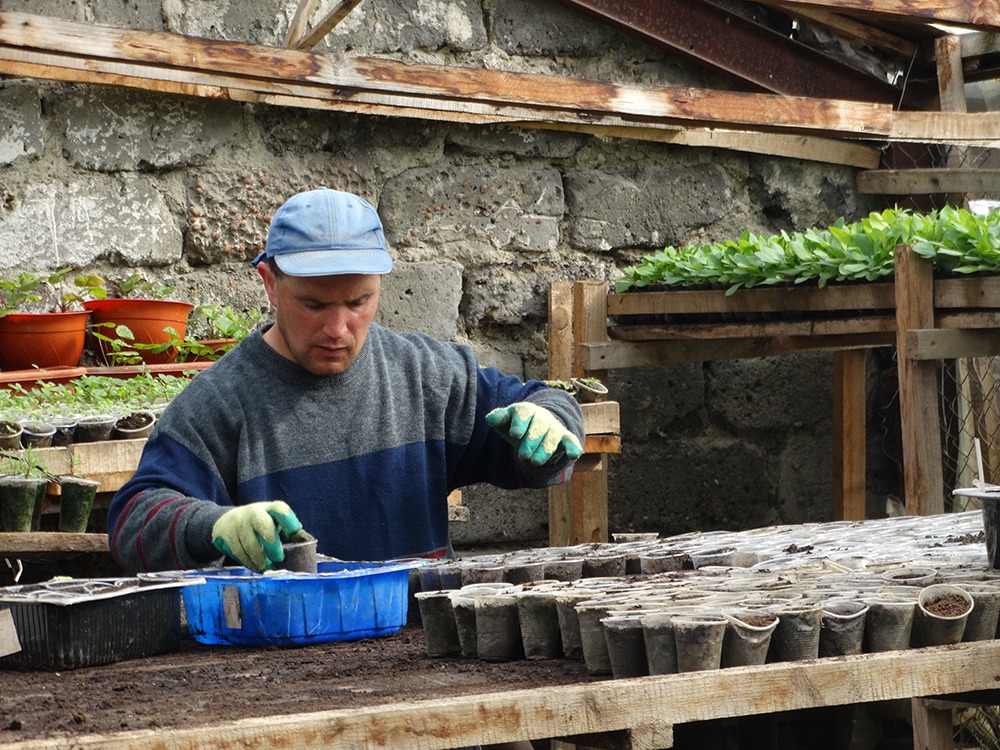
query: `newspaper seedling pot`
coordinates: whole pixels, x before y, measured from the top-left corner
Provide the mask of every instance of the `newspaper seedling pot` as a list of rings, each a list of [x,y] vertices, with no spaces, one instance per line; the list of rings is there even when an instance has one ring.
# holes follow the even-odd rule
[[[822,618],[822,611],[818,605],[800,608],[791,607],[781,609],[776,612],[779,621],[771,639],[771,650],[774,656],[774,661],[793,661],[818,658]]]
[[[827,601],[822,607],[822,623],[819,647],[819,656],[841,656],[858,654],[862,652],[866,617],[869,606],[859,601],[844,599]]]
[[[991,640],[995,638],[1000,618],[1000,587],[983,583],[963,583],[959,585],[971,594],[974,602],[974,606],[968,617],[962,639],[965,642],[985,640]]]
[[[583,658],[583,649],[579,618],[575,609],[576,605],[590,598],[590,594],[582,592],[564,592],[556,595],[556,607],[563,654],[566,658],[577,659]]]
[[[524,657],[518,610],[518,596],[509,594],[496,594],[476,597],[475,601],[478,657],[486,661],[511,661]]]
[[[672,674],[678,672],[676,642],[673,623],[673,615],[661,612],[652,612],[643,615],[641,619],[643,631],[643,638],[647,661],[648,674],[653,675]]]
[[[59,479],[60,489],[60,502],[58,528],[61,532],[80,533],[86,532],[97,491],[100,481],[76,477],[63,477]]]
[[[315,538],[289,542],[283,544],[284,560],[275,567],[279,569],[305,573],[317,573],[318,565],[317,550],[317,541]]]
[[[540,659],[557,658],[562,655],[562,647],[555,593],[546,591],[522,591],[517,598],[519,625],[525,657],[529,659]]]
[[[416,596],[420,611],[428,656],[437,657],[459,654],[461,650],[451,599],[448,591],[419,591]]]
[[[673,618],[674,635],[676,643],[678,672],[702,671],[720,668],[724,638],[728,622],[723,616],[690,614]]]
[[[628,678],[649,675],[641,616],[630,614],[603,618],[602,623],[607,644],[613,678]]]
[[[864,651],[869,652],[879,652],[908,649],[910,644],[914,620],[916,600],[876,595],[866,600],[869,610],[867,614],[864,638]]]

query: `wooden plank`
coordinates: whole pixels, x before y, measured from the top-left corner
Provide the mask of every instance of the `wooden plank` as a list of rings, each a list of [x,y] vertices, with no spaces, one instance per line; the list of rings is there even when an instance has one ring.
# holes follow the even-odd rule
[[[928,142],[986,146],[997,142],[1000,131],[1000,113],[960,113],[917,111],[898,111],[893,114],[891,128],[886,137],[891,141]]]
[[[581,346],[581,357],[585,365],[599,366],[609,370],[636,367],[660,366],[675,364],[775,356],[797,352],[819,352],[892,346],[895,340],[894,335],[889,333],[827,337],[788,337],[761,339],[729,339],[635,342],[612,341],[602,344],[585,344]]]
[[[961,55],[964,59],[968,59],[1000,53],[1000,37],[996,33],[984,32],[972,32],[958,35],[961,46]]]
[[[984,357],[1000,355],[1000,330],[984,329],[973,330],[951,329],[932,329],[913,329],[906,332],[906,355],[910,360],[915,361]]]
[[[674,325],[615,326],[608,329],[609,336],[617,340],[633,341],[654,340],[696,340],[750,338],[771,338],[787,336],[816,337],[874,333],[892,333],[895,329],[895,320],[887,315],[877,316],[861,316],[849,319],[839,318],[834,319],[812,318],[797,320],[772,320],[765,322],[705,323],[681,323]]]
[[[308,33],[303,35],[295,44],[289,45],[301,50],[310,50],[317,44],[359,4],[362,0],[339,0],[319,22]]]
[[[571,546],[573,537],[572,523],[573,491],[572,480],[550,487],[548,491],[548,546],[557,547]]]
[[[399,750],[443,750],[454,747],[637,729],[651,733],[653,727],[663,736],[678,724],[803,709],[935,696],[968,690],[986,690],[1000,683],[1000,639],[949,646],[917,649],[629,679],[602,680],[563,686],[416,700],[366,707],[264,717],[175,729],[142,729],[104,735],[82,734],[0,745],[0,750],[94,750],[142,750],[169,747],[175,750],[203,750],[226,747],[293,747],[309,750],[345,748],[384,747]]]
[[[620,404],[616,401],[580,404],[583,414],[585,434],[589,435],[610,434],[620,434]]]
[[[573,300],[572,283],[568,281],[557,281],[550,285],[548,303],[548,373],[549,379],[568,380],[573,376]],[[571,481],[548,488],[549,546],[568,546],[572,543],[573,487]]]
[[[602,460],[599,468],[585,473],[575,472],[572,478],[573,505],[572,524],[573,543],[605,542],[609,539],[608,516],[608,466],[606,460]],[[607,307],[608,285],[606,281],[579,281],[574,284],[573,295],[574,375],[578,377],[594,377],[607,383],[607,372],[601,369],[584,368],[581,364],[579,348],[582,342],[599,342],[607,340]]]
[[[953,713],[951,709],[940,708],[931,706],[923,698],[912,698],[911,703],[911,709],[913,732],[913,747],[922,750],[951,750],[955,748],[954,736]]]
[[[842,14],[823,9],[809,7],[791,2],[783,2],[772,0],[766,0],[762,4],[778,8],[794,17],[833,31],[840,36],[859,41],[873,48],[909,61],[918,53],[918,45],[906,39]]]
[[[39,532],[0,532],[0,557],[42,553],[91,553],[108,552],[108,535],[101,533]]]
[[[862,171],[857,173],[856,182],[858,192],[866,194],[886,194],[890,195],[929,194],[959,192],[992,192],[1000,180],[1000,169],[982,168],[926,168],[924,169],[884,170]]]
[[[855,14],[872,14],[891,17],[911,22],[918,19],[978,27],[984,29],[1000,29],[1000,7],[993,3],[980,0],[951,0],[944,2],[937,0],[794,0],[797,4],[810,7],[815,6],[827,11]]]
[[[897,364],[899,375],[899,404],[902,429],[903,467],[907,514],[912,515],[928,515],[944,512],[944,495],[937,373],[937,362],[912,359],[909,355],[908,331],[934,327],[932,265],[915,254],[909,246],[900,246],[896,249],[897,349]]]
[[[834,351],[833,361],[833,520],[860,520],[866,518],[865,472],[866,446],[866,387],[865,368],[866,356],[863,350]]]
[[[585,453],[589,454],[602,453],[621,453],[621,437],[617,435],[586,435],[583,446]]]
[[[68,447],[77,467],[76,474],[100,481],[99,492],[115,491],[125,484],[132,476],[139,462],[146,439],[115,440],[93,443],[76,443]]]
[[[215,40],[204,40],[163,32],[127,31],[94,24],[81,24],[25,14],[0,13],[0,44],[15,48],[81,56],[91,68],[98,59],[216,73],[318,86],[327,91],[352,89],[389,94],[482,103],[550,107],[594,119],[596,113],[704,124],[743,123],[769,130],[791,129],[842,135],[875,136],[891,130],[893,114],[890,106],[838,100],[818,101],[807,98],[671,87],[640,86],[524,73],[411,64],[373,58],[347,58]]]
[[[286,32],[283,42],[283,46],[287,48],[295,48],[307,29],[309,19],[314,11],[319,0],[299,0],[298,6]]]
[[[895,305],[893,284],[889,282],[870,282],[861,284],[829,285],[825,287],[793,285],[742,289],[727,297],[723,289],[707,290],[636,291],[608,295],[608,315],[727,313],[803,312],[875,310],[893,310]]]

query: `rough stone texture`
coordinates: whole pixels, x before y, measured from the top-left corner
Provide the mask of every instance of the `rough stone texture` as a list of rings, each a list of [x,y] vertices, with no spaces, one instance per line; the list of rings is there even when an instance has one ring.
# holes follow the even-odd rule
[[[37,83],[30,81],[5,81],[0,87],[0,164],[7,165],[22,157],[37,157],[44,151],[44,135],[42,129],[41,106]]]
[[[780,158],[517,127],[481,126],[186,98],[95,87],[7,81],[0,88],[0,271],[53,269],[67,263],[117,279],[134,270],[179,287],[178,294],[197,303],[214,301],[267,311],[267,301],[250,261],[263,247],[270,215],[292,192],[320,185],[356,191],[379,208],[397,268],[386,280],[380,319],[396,330],[418,329],[472,344],[483,363],[523,377],[546,377],[548,284],[556,280],[613,279],[620,268],[667,244],[730,239],[745,229],[768,234],[826,224],[841,215],[854,220],[877,205],[854,192],[855,169]],[[815,519],[830,510],[830,357],[812,356],[610,371],[608,381],[622,408],[623,454],[609,458],[611,529],[665,533]],[[659,49],[558,3],[523,0],[365,0],[317,50],[379,55],[410,61],[659,85],[732,87]],[[299,0],[0,0],[0,10],[42,13],[63,19],[167,30],[212,38],[280,45]],[[464,492],[473,520],[453,526],[456,544],[531,543],[547,538],[546,491],[509,492],[479,485]],[[890,356],[871,356],[868,510],[879,514],[884,493],[899,494],[898,425]],[[320,0],[313,18],[324,16],[337,2]]]
[[[151,97],[146,93],[120,89],[91,88],[51,97],[50,105],[65,135],[63,147],[71,164],[93,170],[111,172],[153,169],[204,164],[215,150],[242,137],[242,108],[237,104],[182,97]]]
[[[489,253],[500,250],[542,253],[554,251],[559,243],[559,223],[564,211],[562,180],[555,168],[532,169],[527,167],[493,168],[486,166],[459,167],[412,169],[389,181],[382,194],[380,204],[387,240],[393,244],[439,246],[458,245],[463,256],[485,258]]]
[[[790,355],[758,360],[742,360],[714,362],[707,366],[708,399],[715,417],[735,431],[760,431],[819,426],[828,431],[832,416],[832,363],[830,355]]]
[[[402,331],[410,330],[421,331],[441,340],[453,341],[458,339],[459,305],[462,293],[462,268],[456,264],[443,264],[421,263],[416,264],[394,263],[393,271],[383,277],[382,289],[376,321],[390,329]]]
[[[733,198],[733,190],[725,171],[712,163],[697,165],[640,166],[626,173],[615,173],[604,170],[590,170],[578,173],[570,172],[566,179],[567,205],[573,220],[570,239],[575,248],[604,251],[625,247],[659,248],[678,242],[695,228],[705,226],[722,217]]]
[[[0,212],[0,270],[30,267],[35,270],[54,269],[67,265],[82,267],[103,260],[134,266],[144,265],[159,266],[178,261],[181,255],[181,233],[177,222],[153,184],[130,177],[88,176],[69,180],[65,183],[50,182],[29,187],[14,194],[8,187],[2,190],[6,200]]]

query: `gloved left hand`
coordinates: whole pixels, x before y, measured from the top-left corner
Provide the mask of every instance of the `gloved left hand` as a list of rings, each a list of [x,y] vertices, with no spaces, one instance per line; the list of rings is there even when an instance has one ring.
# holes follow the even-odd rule
[[[548,409],[529,402],[518,402],[508,406],[492,410],[486,416],[487,423],[505,440],[518,448],[518,457],[535,465],[541,465],[548,462],[561,444],[569,458],[579,458],[583,452],[579,441]]]

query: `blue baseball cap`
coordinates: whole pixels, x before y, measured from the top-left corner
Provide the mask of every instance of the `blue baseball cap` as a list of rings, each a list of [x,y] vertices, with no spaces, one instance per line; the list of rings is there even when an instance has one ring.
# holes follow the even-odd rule
[[[318,276],[348,274],[386,274],[392,269],[392,258],[386,250],[382,225],[376,210],[366,201],[357,195],[327,188],[320,188],[295,194],[275,212],[270,224],[265,251],[253,260],[255,266],[263,260],[276,263],[281,272],[294,276]]]

